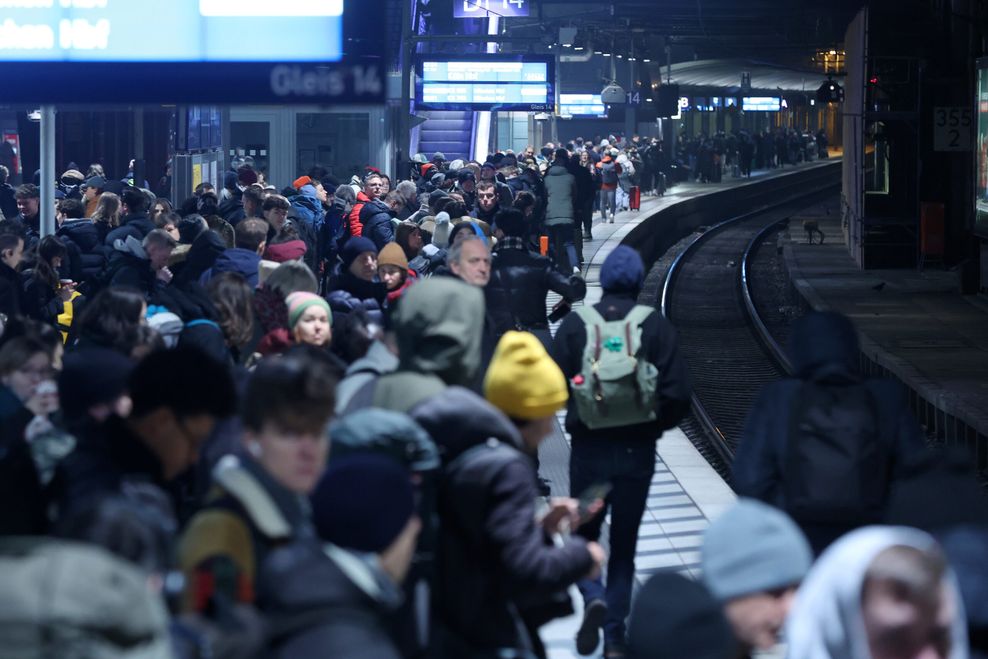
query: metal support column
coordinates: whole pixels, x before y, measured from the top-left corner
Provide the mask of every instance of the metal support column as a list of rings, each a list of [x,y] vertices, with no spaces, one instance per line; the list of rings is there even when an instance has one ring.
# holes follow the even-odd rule
[[[40,192],[40,236],[44,237],[55,233],[55,183],[57,175],[55,169],[55,118],[56,112],[53,105],[46,105],[41,107],[40,136],[41,183]]]

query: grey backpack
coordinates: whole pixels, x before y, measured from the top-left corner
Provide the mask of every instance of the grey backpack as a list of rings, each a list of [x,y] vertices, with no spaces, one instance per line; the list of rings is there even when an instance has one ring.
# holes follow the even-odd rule
[[[573,310],[585,323],[587,336],[581,372],[571,383],[573,395],[580,420],[590,429],[618,427],[654,421],[657,417],[656,404],[659,371],[646,357],[641,341],[641,324],[656,310],[638,304],[622,319],[607,322],[590,304]]]

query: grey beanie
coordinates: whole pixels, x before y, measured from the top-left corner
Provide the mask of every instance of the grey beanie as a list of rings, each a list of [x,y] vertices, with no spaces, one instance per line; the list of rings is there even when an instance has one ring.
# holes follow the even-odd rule
[[[728,601],[743,596],[795,585],[802,581],[812,564],[812,551],[803,533],[786,514],[777,509],[753,499],[739,499],[737,503],[709,526],[705,533],[701,554],[703,579],[712,594],[720,601]]]

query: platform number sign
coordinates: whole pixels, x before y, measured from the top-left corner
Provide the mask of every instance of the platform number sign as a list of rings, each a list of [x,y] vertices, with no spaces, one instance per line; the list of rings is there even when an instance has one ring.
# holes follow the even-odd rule
[[[500,17],[528,17],[531,13],[531,3],[535,0],[454,0],[454,18],[480,18],[493,16]]]
[[[969,107],[934,107],[934,151],[967,151],[971,148],[973,137],[973,110]]]

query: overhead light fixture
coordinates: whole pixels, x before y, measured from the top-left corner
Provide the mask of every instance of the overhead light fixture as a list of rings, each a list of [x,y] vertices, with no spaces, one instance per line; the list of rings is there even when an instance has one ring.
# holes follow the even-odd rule
[[[573,48],[576,51],[583,51],[585,47],[581,46],[577,46]]]
[[[636,61],[636,58],[634,57],[629,56],[628,59],[630,61]]]
[[[603,56],[607,57],[611,57],[612,56],[611,53],[603,53]]]
[[[653,100],[652,98],[646,98],[646,102],[650,103],[654,101]]]
[[[649,58],[643,58],[642,62],[643,61],[645,63],[650,63],[651,61],[651,59]]]
[[[619,59],[623,59],[623,55],[618,54],[618,55],[615,56]]]
[[[42,114],[40,109],[36,109],[28,112],[27,115],[28,120],[34,122],[40,122],[42,118]]]
[[[605,54],[601,51],[594,51],[594,54],[599,56]]]

